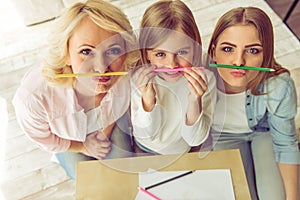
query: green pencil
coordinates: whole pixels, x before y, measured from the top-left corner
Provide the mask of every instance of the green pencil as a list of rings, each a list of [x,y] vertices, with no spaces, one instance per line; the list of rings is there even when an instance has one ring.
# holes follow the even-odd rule
[[[252,66],[235,66],[231,65],[217,64],[209,64],[210,67],[228,68],[235,69],[251,70],[261,71],[268,72],[272,72],[276,70],[269,68],[250,67]]]

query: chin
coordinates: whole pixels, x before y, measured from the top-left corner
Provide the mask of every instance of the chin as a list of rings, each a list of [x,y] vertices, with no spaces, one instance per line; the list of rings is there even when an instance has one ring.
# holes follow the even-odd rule
[[[242,83],[234,83],[230,84],[232,87],[241,88],[245,88],[246,86],[246,84]]]
[[[172,78],[163,76],[160,76],[160,78],[167,82],[173,83],[178,81],[183,77],[181,76],[176,77]]]
[[[111,85],[98,85],[98,87],[96,89],[96,93],[99,94],[103,93],[107,93],[108,91],[111,87]]]

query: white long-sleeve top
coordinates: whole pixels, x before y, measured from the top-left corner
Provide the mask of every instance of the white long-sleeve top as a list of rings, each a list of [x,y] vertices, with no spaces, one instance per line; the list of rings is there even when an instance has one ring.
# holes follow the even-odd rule
[[[194,124],[190,126],[185,124],[186,120],[186,115],[188,104],[188,95],[190,91],[186,79],[183,77],[178,81],[174,83],[167,82],[156,76],[154,79],[154,88],[156,92],[156,103],[152,111],[147,112],[143,109],[141,92],[136,87],[132,81],[131,84],[132,88],[131,97],[131,113],[133,128],[133,134],[136,141],[151,150],[160,154],[167,154],[182,153],[188,151],[193,146],[197,146],[204,142],[207,139],[212,121],[212,117],[216,100],[216,81],[212,72],[205,70],[208,81],[208,89],[202,97],[202,112]]]

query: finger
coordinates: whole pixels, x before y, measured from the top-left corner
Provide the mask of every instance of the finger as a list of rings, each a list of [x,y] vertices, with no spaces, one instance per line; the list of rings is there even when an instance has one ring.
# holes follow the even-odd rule
[[[98,142],[98,146],[101,148],[110,148],[111,144],[111,142],[106,140],[107,141],[100,141]]]
[[[153,67],[145,67],[138,75],[137,80],[136,78],[136,83],[138,83],[137,86],[146,86],[155,76],[156,75],[154,71],[153,73]]]
[[[97,138],[98,131],[94,131],[96,132],[93,132],[87,135],[87,139],[90,138]]]
[[[203,84],[201,85],[207,85],[207,77],[205,73],[204,74],[203,70],[199,70],[201,69],[197,67],[193,67],[185,70],[185,74],[189,74],[192,77],[197,80],[201,83]]]
[[[144,77],[149,75],[150,74],[154,75],[155,74],[154,70],[153,72],[154,66],[145,66],[143,67],[142,67],[138,70],[136,74],[136,78]]]
[[[106,154],[110,152],[111,148],[112,147],[108,147],[106,148],[100,148],[98,152],[99,153],[101,153]]]
[[[135,84],[138,89],[143,93],[146,89],[146,91],[151,88],[151,89],[153,88],[152,85],[153,79],[155,75],[151,74],[147,75],[143,77],[140,77],[140,81],[136,83]]]
[[[97,159],[101,160],[105,158],[108,154],[109,153],[98,153],[96,156]]]
[[[196,67],[192,67],[192,69],[197,75],[201,77],[201,81],[202,79],[207,86],[208,82],[208,81],[206,73],[204,72],[202,68]]]
[[[104,158],[109,154],[111,149],[110,148],[108,149],[102,149],[95,154],[97,158],[103,159]]]
[[[206,92],[207,86],[207,77],[205,73],[197,67],[192,67],[189,71],[188,69],[186,74],[190,75],[189,80],[193,85],[193,83],[198,84],[196,83],[200,84],[200,85]],[[193,79],[197,81],[196,82],[194,81],[193,80]]]
[[[101,131],[97,131],[96,139],[100,141],[108,141],[109,140],[107,136]]]
[[[198,96],[198,95],[202,96],[205,91],[207,90],[207,86],[206,84],[200,76],[194,76],[196,75],[192,76],[191,74],[187,73],[186,72],[185,76],[188,82],[190,87],[193,91],[194,94]],[[198,77],[198,79],[196,78],[194,77]]]

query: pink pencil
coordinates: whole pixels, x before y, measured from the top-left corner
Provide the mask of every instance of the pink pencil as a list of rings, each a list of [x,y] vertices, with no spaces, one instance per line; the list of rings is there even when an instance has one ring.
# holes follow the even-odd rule
[[[157,68],[152,71],[156,72],[173,72],[184,71],[185,68]],[[200,70],[203,70],[205,68],[203,67],[199,67]]]
[[[146,190],[144,188],[140,187],[137,188],[142,192],[155,200],[160,200],[160,198],[159,198]]]

